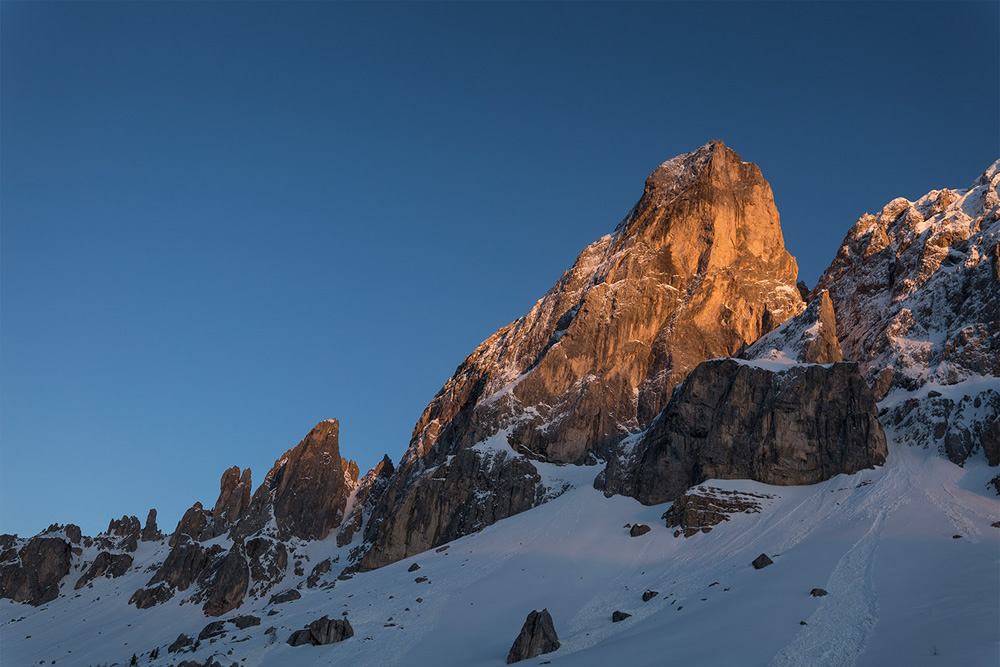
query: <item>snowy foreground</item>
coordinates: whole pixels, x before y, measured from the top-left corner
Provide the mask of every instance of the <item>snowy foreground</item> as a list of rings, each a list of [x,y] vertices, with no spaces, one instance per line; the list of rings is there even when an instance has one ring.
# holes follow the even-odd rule
[[[1000,502],[985,485],[995,473],[979,456],[960,469],[934,452],[892,444],[885,467],[804,487],[774,487],[747,481],[710,481],[705,486],[771,495],[758,514],[737,514],[708,533],[676,539],[660,518],[669,505],[646,507],[627,497],[606,498],[590,486],[598,468],[544,466],[546,475],[566,478],[577,487],[540,507],[453,542],[444,551],[432,551],[328,587],[301,588],[302,599],[274,605],[252,599],[225,618],[248,614],[261,616],[261,625],[231,632],[191,653],[168,654],[166,648],[183,632],[194,636],[209,622],[198,606],[174,600],[144,611],[126,605],[129,595],[149,579],[148,565],[162,558],[163,545],[142,543],[132,573],[117,579],[97,578],[94,587],[73,591],[74,576],[65,578],[62,597],[38,609],[2,599],[1,665],[124,665],[137,653],[140,665],[164,665],[214,656],[224,665],[501,665],[528,612],[549,609],[563,647],[521,664],[570,665],[997,665],[1000,660],[1000,532]],[[339,617],[346,611],[356,636],[333,645],[292,647],[284,643],[291,632],[324,615]],[[307,546],[313,563],[338,552],[333,537]],[[624,525],[639,522],[651,525],[652,532],[633,539]],[[762,552],[775,562],[759,572],[749,565]],[[633,616],[613,625],[610,614],[619,609]],[[827,589],[826,597],[810,597],[812,588]],[[643,603],[646,589],[660,594]]]

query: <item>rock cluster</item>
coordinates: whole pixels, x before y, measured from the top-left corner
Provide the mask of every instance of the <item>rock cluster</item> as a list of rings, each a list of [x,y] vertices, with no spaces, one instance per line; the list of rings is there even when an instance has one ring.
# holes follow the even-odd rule
[[[330,619],[325,616],[312,622],[304,629],[296,631],[288,638],[287,643],[292,646],[311,645],[325,645],[342,641],[354,636],[353,628],[347,619]]]
[[[63,578],[70,572],[72,555],[70,543],[60,538],[36,536],[32,538],[11,556],[12,546],[4,550],[4,561],[0,567],[0,597],[37,606],[55,599],[59,593],[59,585]]]

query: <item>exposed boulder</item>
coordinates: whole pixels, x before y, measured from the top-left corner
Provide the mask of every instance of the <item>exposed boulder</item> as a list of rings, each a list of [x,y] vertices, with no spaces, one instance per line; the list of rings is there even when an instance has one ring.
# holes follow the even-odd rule
[[[756,558],[751,563],[753,567],[757,570],[762,569],[772,564],[773,564],[773,560],[766,555],[762,553]]]
[[[353,637],[354,632],[347,618],[332,620],[325,616],[307,625],[305,629],[294,631],[287,641],[290,646],[312,645],[316,646],[334,643]]]
[[[647,602],[656,597],[660,592],[652,590],[648,590],[643,593],[642,597],[642,601]]]
[[[279,604],[301,599],[301,593],[295,589],[290,589],[274,595],[270,599],[268,604]]]
[[[643,535],[651,531],[651,528],[647,525],[638,523],[631,526],[630,531],[630,537],[638,537]]]
[[[560,644],[551,617],[547,609],[532,611],[528,616],[512,646],[507,657],[507,665],[523,660],[533,658],[539,655],[559,650]]]
[[[631,614],[617,610],[612,613],[612,622],[615,623],[620,622],[632,616]]]
[[[75,589],[80,589],[93,580],[100,576],[106,576],[110,578],[114,578],[122,576],[128,572],[133,562],[133,557],[126,553],[113,554],[102,550],[97,556],[91,566],[79,579],[75,585]]]
[[[828,595],[828,593],[825,589],[819,588],[815,588],[810,591],[810,596],[815,597],[820,597]]]
[[[795,286],[797,266],[786,251],[772,194],[758,167],[746,162],[720,142],[714,142],[668,161],[649,175],[641,199],[613,233],[592,244],[527,315],[505,327],[481,344],[460,366],[419,418],[408,450],[364,531],[370,547],[360,569],[373,569],[482,528],[558,495],[561,489],[532,489],[490,484],[470,488],[467,476],[453,477],[450,469],[457,464],[472,472],[487,466],[468,457],[487,458],[495,478],[520,479],[534,471],[528,459],[583,464],[608,456],[626,433],[646,428],[667,403],[673,389],[702,359],[733,355],[805,307]]]
[[[70,572],[72,556],[71,544],[61,538],[36,536],[32,538],[9,560],[0,565],[0,598],[5,598],[35,606],[39,606],[58,597],[60,581]]]
[[[700,532],[706,533],[711,531],[713,527],[724,521],[728,521],[730,516],[739,513],[757,513],[761,511],[762,502],[772,496],[724,490],[712,487],[699,487],[681,495],[663,515],[667,527],[677,528],[674,533],[675,538],[679,536],[690,537]]]
[[[741,358],[751,360],[773,360],[782,359],[790,362],[827,364],[843,361],[843,354],[838,341],[835,314],[828,292],[825,290],[820,292],[800,315],[787,320],[774,330],[760,338],[741,354]]]
[[[208,623],[201,631],[198,637],[199,641],[203,641],[210,638],[219,636],[225,633],[225,629],[226,621],[221,620]]]
[[[855,364],[794,365],[778,372],[729,358],[703,362],[688,376],[654,424],[643,436],[628,440],[594,483],[608,495],[628,495],[650,505],[677,499],[685,490],[708,479],[749,479],[776,485],[813,484],[843,473],[849,474],[883,464],[887,453],[885,437],[877,418],[876,403]]]
[[[258,626],[262,623],[259,617],[252,615],[243,615],[231,619],[231,621],[238,629],[242,630],[251,627]]]

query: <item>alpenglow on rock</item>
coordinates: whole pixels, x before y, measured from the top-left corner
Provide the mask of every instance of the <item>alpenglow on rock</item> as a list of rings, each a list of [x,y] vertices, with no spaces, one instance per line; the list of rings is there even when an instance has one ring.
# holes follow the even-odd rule
[[[613,233],[588,246],[553,288],[525,315],[488,338],[460,365],[417,422],[409,447],[365,531],[368,549],[360,569],[373,569],[482,528],[494,522],[530,508],[549,496],[529,459],[580,464],[608,456],[626,434],[646,428],[667,402],[673,389],[701,360],[732,355],[805,308],[796,285],[797,263],[786,251],[771,190],[758,168],[717,141],[663,163],[647,179],[642,197]],[[472,447],[500,433],[507,433],[502,447],[479,451]]]
[[[845,357],[858,362],[868,382],[881,384],[880,395],[892,388],[899,390],[886,407],[898,438],[912,445],[939,447],[957,464],[980,449],[988,449],[989,429],[1000,417],[1000,197],[997,192],[1000,164],[997,160],[967,190],[935,190],[913,202],[903,198],[892,199],[877,215],[864,214],[849,232],[832,263],[820,279],[812,294],[828,289],[834,307]]]

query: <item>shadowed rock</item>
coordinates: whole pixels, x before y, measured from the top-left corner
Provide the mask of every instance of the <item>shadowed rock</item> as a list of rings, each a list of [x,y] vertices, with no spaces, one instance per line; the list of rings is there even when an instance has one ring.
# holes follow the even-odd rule
[[[772,564],[773,564],[773,560],[769,558],[766,554],[760,554],[757,558],[752,561],[752,565],[756,570],[762,569]]]
[[[637,442],[628,440],[594,483],[608,495],[623,494],[650,505],[676,499],[687,489],[708,479],[749,479],[776,485],[813,484],[840,474],[850,474],[885,463],[886,439],[877,418],[876,404],[855,363],[789,366],[781,373],[730,359],[704,361],[688,376],[655,423]]]
[[[127,573],[131,567],[133,562],[132,556],[128,554],[114,554],[107,552],[100,552],[89,569],[80,578],[76,584],[74,589],[80,589],[91,581],[100,576],[106,576],[110,578],[118,577]]]
[[[541,611],[532,611],[527,618],[507,657],[507,664],[513,663],[555,651],[561,646],[553,625],[552,619],[546,608]]]
[[[70,543],[60,538],[48,537],[33,537],[16,553],[16,557],[0,566],[0,598],[5,598],[38,606],[55,599],[59,593],[59,584],[70,571],[72,555]]]
[[[334,643],[353,637],[354,632],[347,618],[332,620],[325,616],[309,624],[307,628],[293,632],[287,641],[290,646],[312,645],[316,646]]]

